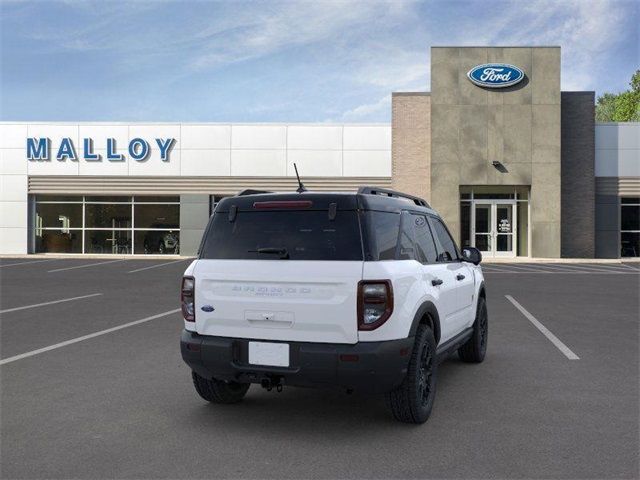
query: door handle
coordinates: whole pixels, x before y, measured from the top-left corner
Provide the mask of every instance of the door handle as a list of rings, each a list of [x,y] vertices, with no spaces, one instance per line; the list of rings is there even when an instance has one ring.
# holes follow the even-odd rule
[[[443,280],[439,279],[435,279],[431,282],[433,286],[438,286],[443,284]]]
[[[464,279],[465,279],[465,275],[461,274],[458,274],[456,277],[457,280],[460,281]]]

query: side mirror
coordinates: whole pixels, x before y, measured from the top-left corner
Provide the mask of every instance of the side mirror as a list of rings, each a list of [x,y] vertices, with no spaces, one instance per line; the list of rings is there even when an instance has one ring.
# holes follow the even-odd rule
[[[462,250],[462,260],[468,262],[472,263],[477,266],[482,260],[482,254],[477,248],[473,247],[464,247]]]

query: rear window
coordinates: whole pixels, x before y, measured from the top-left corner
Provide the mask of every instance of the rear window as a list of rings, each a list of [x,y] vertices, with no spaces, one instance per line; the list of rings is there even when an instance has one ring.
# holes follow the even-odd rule
[[[358,217],[356,211],[338,211],[334,220],[330,220],[327,211],[243,211],[238,213],[234,221],[230,223],[228,214],[222,212],[215,214],[203,244],[200,259],[222,259],[275,260],[286,258],[293,260],[331,260],[342,261],[363,259],[362,247]]]

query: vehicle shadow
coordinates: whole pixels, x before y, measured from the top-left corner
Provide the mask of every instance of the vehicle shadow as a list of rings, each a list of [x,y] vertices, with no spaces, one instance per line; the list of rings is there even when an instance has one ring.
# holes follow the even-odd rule
[[[203,402],[194,404],[184,412],[186,416],[183,420],[199,429],[208,428],[215,429],[227,427],[254,434],[260,431],[268,431],[272,434],[298,435],[302,438],[308,439],[310,425],[316,433],[329,434],[333,432],[356,432],[360,435],[369,435],[376,432],[388,432],[389,428],[413,430],[414,425],[397,422],[388,411],[384,395],[348,394],[341,390],[333,390],[287,387],[279,394],[275,390],[268,392],[257,385],[253,385],[242,403],[231,405],[216,405]],[[438,413],[438,400],[442,400],[446,393],[442,390],[450,383],[455,383],[456,370],[466,366],[454,356],[444,361],[439,367],[438,396],[432,417]]]

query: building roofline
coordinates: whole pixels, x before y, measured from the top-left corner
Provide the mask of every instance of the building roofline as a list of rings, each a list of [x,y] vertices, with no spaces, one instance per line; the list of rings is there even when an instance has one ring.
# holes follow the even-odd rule
[[[0,125],[48,125],[52,124],[73,126],[74,125],[124,126],[131,125],[144,125],[159,126],[178,125],[201,126],[311,126],[322,127],[367,126],[389,126],[391,122],[348,123],[350,122],[335,123],[313,122],[208,122],[185,122],[177,121],[173,122],[141,121],[79,121],[75,122],[71,121],[57,121],[53,120],[49,121],[37,120],[39,121],[0,121]]]
[[[432,92],[392,92],[392,96],[430,96]]]
[[[636,126],[640,126],[640,122],[631,121],[627,122],[597,122],[596,120],[595,124],[597,125],[608,126],[618,126],[623,125]]]
[[[432,49],[437,48],[562,48],[558,45],[437,45],[429,47]]]

